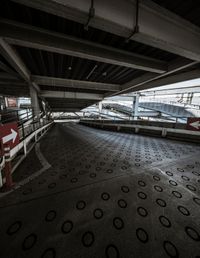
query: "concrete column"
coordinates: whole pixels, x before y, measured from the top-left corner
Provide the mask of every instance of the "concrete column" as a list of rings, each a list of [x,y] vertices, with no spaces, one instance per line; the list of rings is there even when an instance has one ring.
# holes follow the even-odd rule
[[[102,111],[102,102],[99,102],[99,119],[101,119],[101,114],[100,114]]]
[[[189,104],[192,104],[193,96],[193,94],[195,93],[191,92],[190,97]]]
[[[31,85],[30,87],[30,91],[31,103],[31,107],[33,111],[33,116],[36,118],[34,119],[39,119],[39,115],[40,111],[39,102],[38,96],[36,91]]]
[[[138,115],[139,101],[139,94],[136,94],[133,98],[133,111],[132,109],[133,113],[134,120],[137,120]]]

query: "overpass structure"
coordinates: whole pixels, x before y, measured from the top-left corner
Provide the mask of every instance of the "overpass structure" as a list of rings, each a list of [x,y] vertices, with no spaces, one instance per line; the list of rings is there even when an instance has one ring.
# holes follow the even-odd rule
[[[86,0],[71,1],[55,0],[46,1],[40,0],[35,1],[25,0],[2,0],[1,4],[0,37],[0,76],[1,90],[0,95],[31,96],[33,106],[35,113],[39,112],[41,100],[46,103],[46,108],[55,111],[77,111],[101,100],[105,97],[159,86],[165,83],[179,82],[199,77],[199,68],[200,54],[199,49],[200,37],[199,20],[195,14],[196,7],[194,2],[187,2],[179,8],[178,0],[176,8],[170,1],[144,0],[139,1],[129,0],[125,1],[119,0],[106,1],[98,0],[94,1]],[[194,10],[190,15],[186,15],[188,9]]]
[[[4,104],[5,97],[31,97],[31,109],[19,114],[17,109],[0,123],[0,258],[79,258],[137,258],[200,257],[200,160],[200,118],[193,117],[189,119],[187,124],[177,122],[128,119],[130,112],[134,108],[134,116],[145,115],[157,115],[161,112],[177,112],[178,108],[171,110],[170,106],[139,102],[139,91],[200,77],[200,1],[161,0],[0,0],[0,109]],[[124,99],[121,94],[131,101],[130,109],[124,110],[123,119],[113,111],[104,112],[103,105],[112,102],[107,98]],[[95,103],[97,111],[86,112],[84,118],[80,120],[80,114],[91,110]],[[143,104],[144,112],[136,108]],[[192,95],[188,94],[188,101],[192,100]]]

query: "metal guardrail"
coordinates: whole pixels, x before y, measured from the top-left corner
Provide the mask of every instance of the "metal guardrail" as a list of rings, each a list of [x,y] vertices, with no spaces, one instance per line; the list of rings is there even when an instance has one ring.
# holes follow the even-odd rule
[[[4,110],[0,112],[1,118],[1,123],[6,124],[4,123],[9,123],[15,121],[17,121],[19,125],[33,118],[33,114],[32,109],[24,109],[22,110]]]
[[[160,136],[165,137],[169,134],[179,135],[184,138],[182,139],[186,138],[182,136],[184,136],[188,137],[188,139],[184,139],[189,141],[189,136],[198,138],[198,142],[200,139],[200,132],[196,131],[192,131],[184,129],[170,128],[154,126],[142,125],[135,124],[111,123],[101,122],[97,122],[87,121],[81,120],[80,123],[85,124],[89,126],[97,126],[103,129],[104,128],[108,127],[112,128],[114,127],[119,131],[122,129],[126,128],[127,129],[133,129],[135,133],[138,133],[143,130],[144,131],[148,131],[148,132],[152,131],[156,132],[160,132]]]
[[[23,154],[24,154],[17,164],[13,167],[12,172],[13,173],[16,168],[19,164],[24,158],[27,154],[28,153],[27,148],[28,145],[33,138],[36,143],[40,137],[43,136],[50,127],[50,126],[55,122],[44,119],[42,120],[44,121],[38,121],[30,124],[24,127],[25,126],[21,126],[21,128],[19,128],[20,143],[13,148],[10,152],[10,154],[11,160],[15,158],[16,154],[20,151],[23,150]],[[0,165],[0,172],[3,167],[4,167],[5,162],[5,158],[3,155]],[[30,148],[29,152],[31,150]]]

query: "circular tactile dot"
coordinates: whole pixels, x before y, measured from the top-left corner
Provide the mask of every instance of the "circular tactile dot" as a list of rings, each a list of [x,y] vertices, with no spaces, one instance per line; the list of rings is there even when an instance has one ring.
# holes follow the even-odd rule
[[[105,192],[101,194],[101,198],[105,201],[109,200],[110,198],[110,194]]]
[[[36,235],[32,233],[33,234],[28,235],[24,240],[22,244],[22,249],[26,251],[27,250],[31,249],[35,244],[37,240],[37,236]]]
[[[121,230],[124,226],[124,224],[123,220],[119,217],[115,217],[113,220],[113,225],[117,230]]]
[[[16,221],[10,225],[7,230],[7,234],[10,235],[12,235],[18,232],[20,229],[22,225],[21,221]]]
[[[56,184],[57,183],[52,183],[48,185],[49,190],[50,189],[55,188]]]
[[[186,229],[185,230],[188,236],[195,241],[200,241],[200,234],[194,229],[188,226],[184,228]]]
[[[93,216],[97,219],[101,219],[103,217],[103,213],[102,209],[97,208],[97,210],[96,208],[93,212]]]
[[[121,186],[121,191],[125,193],[128,193],[130,191],[128,186]]]
[[[95,237],[94,239],[94,234],[90,231],[86,232],[85,232],[82,237],[82,242],[85,247],[89,247],[92,246],[93,242],[94,244]]]
[[[138,228],[136,231],[136,235],[138,239],[139,240],[143,243],[147,243],[148,241],[148,236],[147,232],[143,229],[142,228]]]
[[[179,256],[178,250],[177,249],[174,244],[169,241],[164,241],[163,246],[165,251],[169,257],[174,257],[178,258]]]
[[[81,210],[85,208],[86,204],[86,202],[82,200],[81,200],[77,202],[76,207],[78,210]]]
[[[153,179],[156,181],[160,181],[160,177],[155,175],[154,174]]]
[[[173,186],[177,186],[177,183],[175,181],[171,180],[169,180],[169,183]]]
[[[110,174],[114,172],[113,171],[112,169],[108,169],[107,168],[106,173]]]
[[[127,203],[124,199],[120,199],[119,201],[118,199],[118,206],[122,208],[126,208],[127,207]]]
[[[146,193],[142,192],[138,192],[137,194],[140,199],[146,199],[147,197]]]
[[[62,233],[66,234],[70,233],[73,228],[73,222],[69,220],[65,221],[64,221],[61,228]]]
[[[186,185],[187,188],[192,191],[196,191],[196,188],[194,186],[187,184],[189,185]]]
[[[200,173],[196,172],[197,171],[192,171],[193,174],[197,176],[200,176]]]
[[[100,171],[101,169],[101,167],[96,167],[96,171]]]
[[[144,181],[140,180],[139,179],[138,184],[139,186],[144,187],[146,186],[146,183]]]
[[[191,179],[189,177],[185,176],[181,176],[182,179],[186,181],[189,181]]]
[[[55,210],[50,210],[46,215],[45,217],[45,221],[49,222],[53,221],[56,217],[56,211]]]
[[[180,168],[178,168],[176,169],[180,172],[184,172],[184,169]]]
[[[55,258],[56,256],[56,252],[54,248],[49,248],[47,249],[42,253],[41,258]]]
[[[70,180],[72,182],[70,183],[75,183],[79,180],[75,177]]]
[[[173,173],[169,171],[166,171],[166,174],[169,176],[173,176]]]
[[[112,244],[110,246],[109,244],[106,248],[105,252],[106,258],[119,258],[120,257],[119,252],[116,246]]]
[[[161,187],[157,185],[155,185],[154,188],[156,191],[161,192],[163,191],[162,187]]]
[[[193,197],[193,201],[198,205],[200,205],[200,199],[196,197]]]
[[[149,214],[148,213],[146,209],[142,207],[138,207],[137,210],[137,212],[140,216],[145,217]]]
[[[172,191],[172,194],[177,198],[182,198],[182,194],[180,192],[176,191]]]
[[[160,222],[163,226],[168,228],[171,227],[171,223],[169,219],[167,217],[163,216],[159,216],[159,220]]]
[[[166,207],[166,202],[162,199],[158,199],[160,198],[156,199],[156,203],[160,206],[162,207]]]
[[[189,210],[183,206],[179,206],[176,208],[180,211],[179,212],[186,216],[189,216],[190,214]]]
[[[127,170],[127,166],[122,166],[121,169],[123,170]]]
[[[95,178],[96,177],[96,173],[90,173],[90,178]]]
[[[136,168],[137,167],[140,167],[140,163],[135,163]]]

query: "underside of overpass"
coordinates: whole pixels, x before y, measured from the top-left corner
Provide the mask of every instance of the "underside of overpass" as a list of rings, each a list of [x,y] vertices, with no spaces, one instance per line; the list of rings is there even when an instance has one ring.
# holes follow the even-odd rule
[[[193,1],[149,1],[120,0],[106,1],[98,0],[94,1],[86,0],[73,1],[53,0],[44,2],[43,0],[32,1],[28,0],[2,0],[0,11],[1,15],[0,26],[0,70],[1,95],[32,96],[36,92],[39,99],[45,101],[48,108],[52,111],[77,111],[99,101],[105,97],[154,87],[169,83],[178,82],[199,77],[199,69],[200,53],[199,49],[200,41],[199,1]],[[37,105],[33,101],[32,105],[37,110]]]
[[[0,100],[4,97],[30,97],[32,110],[27,111],[25,120],[16,124],[18,143],[13,147],[15,139],[3,134],[4,127],[9,126],[0,119],[0,190],[0,258],[120,258],[156,258],[171,257],[200,258],[200,145],[200,120],[194,120],[188,125],[179,123],[135,120],[140,95],[138,91],[198,78],[200,77],[200,2],[196,0],[69,0],[0,0]],[[132,98],[131,119],[124,118],[116,123],[111,115],[109,120],[104,120],[100,115],[104,105],[102,101],[115,96],[119,98]],[[99,113],[92,119],[83,119],[78,123],[53,119],[52,112],[74,112],[75,118],[80,118],[75,112],[82,111],[84,117],[84,108],[99,103]],[[146,102],[148,108],[153,108],[148,112],[156,114],[151,103]]]

